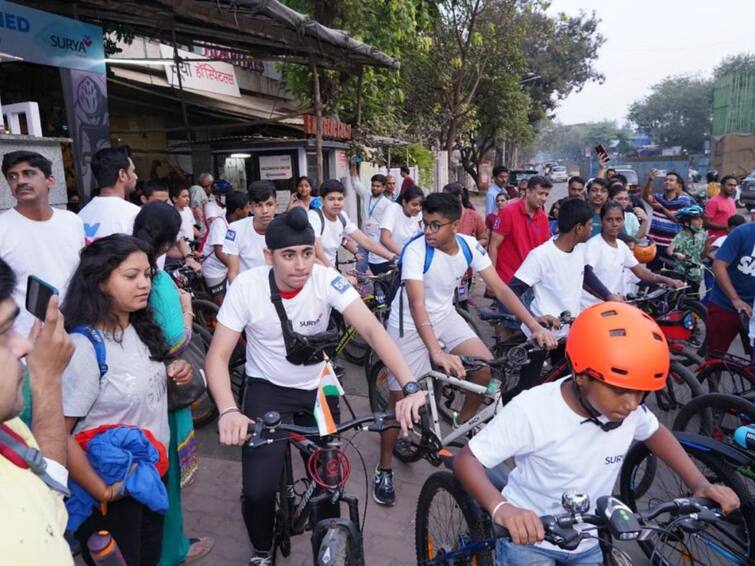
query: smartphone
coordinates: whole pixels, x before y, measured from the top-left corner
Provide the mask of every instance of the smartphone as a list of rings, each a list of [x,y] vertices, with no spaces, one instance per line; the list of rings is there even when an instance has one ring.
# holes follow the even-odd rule
[[[606,162],[610,160],[608,153],[604,146],[601,144],[599,144],[594,147],[595,151],[598,156],[604,156]]]
[[[30,275],[27,280],[26,305],[26,309],[37,318],[44,321],[46,317],[46,313],[49,302],[53,295],[58,295],[59,291],[53,286],[34,275]]]

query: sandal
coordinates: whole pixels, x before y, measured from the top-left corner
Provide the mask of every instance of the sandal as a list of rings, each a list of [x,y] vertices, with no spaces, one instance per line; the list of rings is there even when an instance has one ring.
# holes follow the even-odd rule
[[[215,540],[211,537],[200,537],[198,538],[189,538],[190,547],[184,560],[181,564],[186,565],[196,562],[209,554],[214,546]]]

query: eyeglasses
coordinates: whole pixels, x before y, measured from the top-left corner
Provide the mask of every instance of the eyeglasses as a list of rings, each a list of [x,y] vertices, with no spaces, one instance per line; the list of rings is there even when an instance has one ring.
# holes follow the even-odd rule
[[[433,222],[429,224],[425,224],[424,231],[428,231],[433,234],[438,232],[443,227],[451,224],[455,221],[450,221],[445,223]]]

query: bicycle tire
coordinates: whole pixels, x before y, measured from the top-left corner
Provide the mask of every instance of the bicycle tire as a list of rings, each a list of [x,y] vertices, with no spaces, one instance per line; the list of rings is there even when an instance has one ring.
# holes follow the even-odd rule
[[[683,310],[689,312],[693,315],[693,327],[689,342],[699,355],[704,356],[707,349],[707,327],[706,323],[707,309],[703,303],[695,299],[690,299],[685,297],[680,307]]]
[[[388,389],[388,369],[382,361],[378,359],[371,366],[367,377],[368,391],[368,397],[370,405],[370,410],[374,413],[387,411],[389,404]]]
[[[723,360],[707,365],[697,372],[697,379],[703,384],[707,385],[710,392],[730,394],[740,396],[746,392],[755,390],[755,377],[750,370],[749,367],[737,362]]]
[[[274,564],[276,560],[277,550],[280,550],[283,557],[289,557],[291,550],[291,540],[289,528],[290,514],[290,507],[287,495],[288,491],[288,486],[286,480],[286,465],[281,472],[278,489],[275,496],[274,532],[273,550],[272,552]],[[290,458],[290,451],[285,457]]]
[[[637,443],[628,451],[620,472],[619,487],[620,499],[636,512],[638,508],[645,508],[658,501],[665,501],[678,497],[688,497],[692,495],[686,486],[652,454],[644,443]],[[749,557],[751,561],[755,559],[753,535],[755,535],[755,516],[747,487],[734,470],[712,454],[683,445],[685,451],[703,466],[699,466],[710,483],[720,483],[729,487],[736,493],[742,503],[741,510],[731,514],[722,522],[732,526],[735,532],[740,532],[743,527],[746,529],[745,538],[739,551]],[[670,566],[670,562],[664,558],[659,546],[674,548],[667,542],[655,541],[656,534],[645,540],[638,542],[642,550],[654,566]],[[657,497],[650,495],[648,503],[640,503],[640,499],[645,497],[650,489],[658,483],[663,483],[676,478],[678,484],[671,495],[667,492]],[[685,537],[687,546],[680,549],[685,556],[683,563],[708,564],[722,563],[699,558],[691,554],[690,545],[690,537]],[[652,478],[645,477],[650,473],[641,473],[642,466],[652,461]],[[720,543],[702,543],[705,548],[726,547]],[[716,523],[716,531],[722,526]],[[643,486],[644,490],[640,491],[637,486]],[[701,533],[697,533],[694,537],[700,537]],[[640,474],[640,483],[636,481]],[[727,539],[735,537],[728,535]]]
[[[677,361],[678,361],[686,367],[691,368],[696,368],[704,363],[704,358],[689,346],[678,346],[670,350],[671,359]]]
[[[332,526],[326,532],[320,542],[317,559],[316,566],[356,566],[357,560],[351,551],[350,539],[348,531],[343,526]]]
[[[356,332],[343,347],[340,353],[350,363],[361,366],[366,364],[371,352],[371,348],[367,342]]]
[[[660,412],[658,416],[660,421],[670,426],[680,409],[686,405],[690,400],[700,396],[704,393],[704,388],[692,371],[676,360],[670,363],[666,387],[655,394],[658,408]]]
[[[690,402],[678,413],[673,425],[673,430],[689,432],[709,436],[724,443],[731,443],[734,430],[739,426],[755,423],[755,404],[745,399],[732,395],[715,393],[700,396]],[[694,419],[700,417],[699,425],[693,425]],[[724,423],[724,415],[732,417]],[[723,415],[719,417],[714,411],[719,411]],[[731,427],[725,426],[731,423]]]
[[[415,516],[415,546],[417,562],[421,563],[433,559],[436,549],[453,550],[458,544],[487,538],[490,529],[485,525],[481,509],[462,488],[452,473],[448,471],[439,471],[430,475],[424,483],[418,498]],[[434,501],[437,509],[444,505],[448,506],[448,515],[442,524],[447,529],[459,529],[453,532],[447,531],[449,542],[441,541],[439,537],[433,538],[432,527],[432,514]],[[489,551],[480,551],[467,562],[456,562],[461,564],[471,563],[480,566],[494,566],[494,554]],[[467,525],[465,530],[462,525],[462,520]]]

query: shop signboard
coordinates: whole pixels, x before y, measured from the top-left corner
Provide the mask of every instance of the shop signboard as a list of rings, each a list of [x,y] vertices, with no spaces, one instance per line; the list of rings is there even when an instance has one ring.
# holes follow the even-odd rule
[[[265,180],[283,180],[293,178],[293,170],[292,159],[290,155],[260,155],[259,160],[260,179]]]
[[[9,58],[57,67],[105,74],[106,70],[102,31],[101,27],[3,0],[0,0],[0,55],[5,55]]]
[[[183,61],[178,65],[180,69],[182,87],[187,89],[237,97],[241,96],[235,72],[234,66],[228,63],[216,61],[206,61],[204,57],[198,54],[178,49],[178,55]],[[166,78],[172,86],[179,86],[175,64],[165,64]],[[165,59],[173,59],[174,55],[173,47],[161,43],[160,47],[161,57]],[[201,59],[195,62],[191,59]]]

